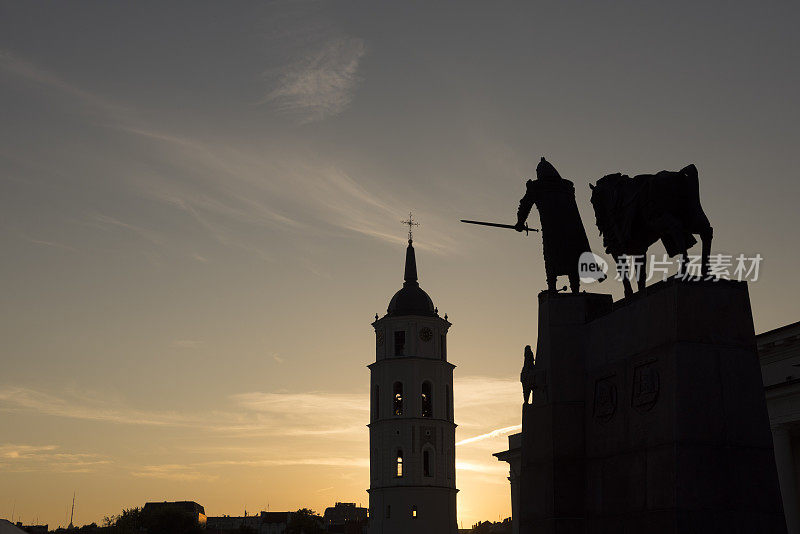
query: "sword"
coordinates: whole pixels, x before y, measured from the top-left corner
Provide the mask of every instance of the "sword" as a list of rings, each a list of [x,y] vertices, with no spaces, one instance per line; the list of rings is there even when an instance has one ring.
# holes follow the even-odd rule
[[[517,228],[513,225],[487,222],[467,220],[460,220],[460,222],[479,225],[502,228],[515,229]],[[523,229],[526,234],[526,236],[530,230],[538,233],[539,229],[529,228],[526,223]]]

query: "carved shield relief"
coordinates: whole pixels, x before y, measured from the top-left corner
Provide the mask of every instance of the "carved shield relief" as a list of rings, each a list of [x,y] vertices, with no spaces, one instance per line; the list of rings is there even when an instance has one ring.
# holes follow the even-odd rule
[[[594,397],[593,416],[602,422],[610,421],[616,412],[618,399],[617,391],[617,387],[615,382],[616,376],[611,376],[596,380],[595,385]]]
[[[632,406],[641,412],[651,410],[657,402],[660,388],[660,379],[657,364],[657,360],[654,359],[641,364],[634,368],[633,374],[632,395]]]

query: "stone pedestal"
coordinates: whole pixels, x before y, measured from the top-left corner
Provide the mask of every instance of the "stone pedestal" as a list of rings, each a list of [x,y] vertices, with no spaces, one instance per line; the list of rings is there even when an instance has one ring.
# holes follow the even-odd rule
[[[648,288],[648,294],[614,303],[607,294],[540,295],[534,401],[523,408],[522,464],[520,482],[520,533],[548,533],[786,533],[746,283],[721,282],[691,283],[671,281]]]

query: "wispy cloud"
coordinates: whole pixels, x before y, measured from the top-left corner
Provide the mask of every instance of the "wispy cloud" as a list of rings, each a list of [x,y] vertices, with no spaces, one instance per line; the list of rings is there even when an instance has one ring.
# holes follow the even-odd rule
[[[111,216],[97,213],[93,213],[89,215],[89,220],[88,224],[101,228],[114,227],[124,229],[134,234],[148,242],[154,245],[163,245],[164,239],[159,233],[131,223],[123,221]]]
[[[410,197],[366,177],[357,177],[315,153],[309,153],[297,145],[249,147],[237,140],[207,139],[166,130],[132,110],[67,81],[44,68],[0,50],[0,71],[44,86],[91,109],[92,114],[103,117],[98,126],[129,134],[128,148],[141,155],[146,164],[128,166],[115,170],[115,179],[131,191],[187,216],[204,235],[227,247],[240,249],[273,263],[276,253],[261,240],[265,228],[290,235],[313,228],[316,234],[351,233],[401,245],[405,240],[398,224],[412,206]],[[297,48],[313,50],[278,74],[273,73],[276,85],[266,100],[307,122],[341,112],[350,101],[358,79],[357,68],[366,48],[362,40],[329,32],[326,37]],[[107,230],[115,229],[141,239],[150,247],[142,252],[153,264],[160,264],[166,254],[177,249],[169,229],[152,230],[149,221],[131,220],[116,213],[90,213],[84,223]],[[434,210],[421,210],[426,238],[417,243],[419,248],[439,253],[456,250],[458,242],[442,230],[447,224]],[[305,260],[304,266],[319,277],[331,276],[318,266]],[[210,259],[189,249],[184,253],[200,263]],[[54,246],[54,242],[43,240],[40,244]]]
[[[332,467],[369,467],[369,459],[364,457],[310,457],[308,458],[257,459],[233,460],[224,460],[208,462],[204,465],[237,466],[259,467],[309,465]]]
[[[36,239],[21,235],[22,238],[27,241],[34,244],[66,250],[73,252],[78,252],[75,248],[58,242]]]
[[[148,465],[133,469],[131,475],[141,478],[152,478],[183,481],[214,480],[219,478],[218,473],[224,473],[231,468],[241,467],[250,468],[258,468],[304,466],[311,466],[356,469],[365,469],[369,467],[369,459],[360,457],[308,457],[306,458],[255,459],[238,459],[216,460],[183,464],[170,464]]]
[[[249,393],[232,395],[227,411],[217,410],[210,413],[199,413],[172,411],[150,411],[133,408],[95,396],[75,395],[58,396],[38,390],[17,386],[0,386],[0,411],[33,412],[41,415],[116,424],[191,428],[199,432],[208,432],[251,438],[261,436],[328,436],[351,440],[363,438],[368,409],[366,395],[317,392],[299,393]]]
[[[274,81],[275,73],[269,70],[265,75],[269,82],[278,85],[264,96],[263,102],[271,103],[279,111],[291,117],[301,125],[322,120],[340,113],[351,103],[354,91],[359,81],[358,70],[360,61],[367,49],[362,39],[346,36],[330,39],[307,53],[299,60],[287,66],[281,74]]]
[[[269,413],[279,413],[284,414],[289,413],[293,416],[315,414],[323,412],[336,414],[353,413],[368,413],[368,399],[362,395],[314,392],[304,393],[265,393],[253,392],[235,395],[232,398],[241,406],[250,410]]]
[[[369,413],[369,400],[366,393],[340,393],[319,391],[301,392],[248,392],[229,396],[230,404],[214,412],[211,422],[208,413],[190,413],[179,411],[149,411],[128,407],[116,400],[110,401],[99,396],[73,393],[63,396],[15,385],[0,386],[0,410],[13,411],[29,411],[49,416],[79,419],[118,424],[164,426],[193,426],[204,431],[286,436],[337,435],[359,439],[364,436],[364,425]],[[462,445],[501,436],[513,432],[516,426],[510,425],[499,429],[485,428],[487,421],[496,420],[497,410],[507,410],[512,421],[518,417],[519,394],[517,381],[475,376],[456,379],[454,403],[459,426],[480,432],[458,442]],[[194,348],[203,345],[201,340],[184,339],[173,342],[173,347]]]
[[[314,228],[314,232],[344,231],[402,245],[406,239],[398,228],[409,207],[384,188],[358,180],[343,170],[306,154],[294,154],[295,149],[285,147],[273,153],[262,150],[257,154],[223,145],[136,128],[125,130],[157,143],[152,147],[177,168],[182,179],[176,179],[168,175],[137,176],[132,185],[147,197],[186,213],[211,237],[224,245],[246,249],[253,246],[242,242],[240,227],[273,227],[295,232]],[[440,253],[456,249],[456,241],[444,233],[433,229],[441,226],[433,213],[427,213],[426,239],[417,244],[419,248]],[[311,271],[323,276],[328,275],[313,266]],[[265,259],[271,256],[264,251]]]
[[[70,473],[82,473],[91,472],[101,465],[110,464],[109,460],[95,454],[62,452],[58,445],[45,445],[11,444],[7,443],[0,445],[0,471],[25,472],[40,471]]]
[[[5,444],[0,446],[0,458],[7,459],[27,459],[43,453],[48,453],[58,448],[56,445],[48,445],[40,446],[16,444]]]
[[[513,425],[510,426],[490,431],[490,432],[464,439],[456,443],[456,446],[466,445],[472,443],[502,436],[521,431],[522,425]]]
[[[516,378],[501,378],[481,376],[469,376],[455,380],[454,386],[454,399],[457,421],[459,425],[457,432],[457,470],[467,472],[473,481],[480,479],[482,483],[505,482],[505,477],[499,474],[507,472],[507,464],[499,462],[491,454],[507,448],[507,435],[520,430],[521,386]]]
[[[457,460],[456,463],[456,469],[459,471],[466,471],[482,473],[502,474],[507,472],[508,469],[506,464],[488,463],[476,463],[467,461]],[[499,479],[505,482],[503,478]]]
[[[490,434],[492,438],[497,436],[492,434],[499,425],[510,427],[518,422],[520,417],[519,407],[521,403],[521,386],[518,380],[514,378],[503,379],[499,378],[479,376],[469,376],[455,380],[454,385],[454,405],[459,423],[458,434],[462,436],[467,433],[470,438],[476,435]],[[487,438],[475,441],[487,441]]]
[[[47,87],[51,88],[77,99],[83,103],[107,115],[113,116],[119,119],[125,116],[129,116],[129,110],[100,96],[67,81],[51,71],[44,69],[6,49],[0,49],[0,71],[18,78]]]
[[[0,391],[0,410],[13,411],[30,411],[50,416],[114,423],[163,426],[170,425],[190,424],[192,422],[200,422],[201,418],[192,418],[182,414],[163,412],[159,413],[130,409],[111,408],[98,403],[91,403],[77,399],[69,400],[36,390],[18,386],[1,386]]]
[[[184,481],[197,481],[201,480],[210,481],[216,480],[218,476],[200,469],[196,466],[177,464],[165,464],[163,465],[147,465],[131,472],[131,475],[141,478],[151,478]]]

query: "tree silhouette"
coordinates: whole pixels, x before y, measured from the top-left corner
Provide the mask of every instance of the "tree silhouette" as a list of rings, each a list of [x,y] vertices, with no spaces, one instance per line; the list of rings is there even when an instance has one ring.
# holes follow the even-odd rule
[[[322,525],[322,518],[312,510],[307,508],[303,508],[293,513],[288,523],[287,527],[286,534],[320,534],[324,532]]]

